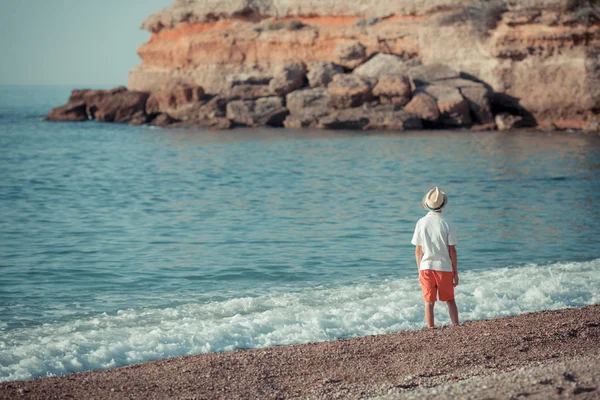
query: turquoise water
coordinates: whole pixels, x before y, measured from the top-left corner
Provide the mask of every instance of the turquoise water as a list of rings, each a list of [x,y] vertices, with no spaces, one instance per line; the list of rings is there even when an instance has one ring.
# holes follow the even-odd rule
[[[317,341],[424,327],[411,238],[416,221],[425,213],[420,204],[423,194],[436,184],[448,193],[449,203],[445,213],[457,228],[460,280],[457,297],[462,319],[477,319],[600,302],[600,244],[599,237],[600,135],[575,132],[416,132],[395,134],[251,129],[230,131],[176,130],[94,123],[51,123],[41,120],[50,108],[66,101],[69,90],[63,87],[0,87],[0,332],[0,381],[104,368],[177,355]],[[438,321],[446,324],[449,318],[440,311]]]

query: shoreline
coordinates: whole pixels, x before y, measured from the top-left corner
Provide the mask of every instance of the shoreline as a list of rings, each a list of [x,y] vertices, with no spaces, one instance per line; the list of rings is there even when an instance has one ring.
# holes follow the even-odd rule
[[[471,387],[470,381],[486,381],[488,390],[496,390],[499,397],[506,397],[512,384],[517,385],[518,379],[503,380],[490,377],[519,370],[536,370],[536,377],[545,373],[557,375],[556,368],[582,364],[600,365],[600,305],[549,311],[542,311],[490,320],[465,322],[458,326],[443,326],[432,330],[402,331],[391,334],[360,337],[323,342],[187,356],[159,360],[112,369],[71,374],[57,377],[0,383],[0,397],[9,399],[16,398],[44,399],[72,397],[77,398],[223,398],[231,399],[256,398],[304,398],[327,399],[409,395],[450,383]],[[597,383],[600,374],[587,370],[588,377],[583,386],[569,380],[573,394],[582,399],[600,395]],[[557,389],[547,393],[544,397],[566,395]],[[546,381],[564,385],[555,378],[548,377]]]

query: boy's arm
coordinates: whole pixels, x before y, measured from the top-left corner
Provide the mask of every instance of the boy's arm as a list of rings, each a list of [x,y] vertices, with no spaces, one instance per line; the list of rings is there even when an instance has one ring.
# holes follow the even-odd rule
[[[420,265],[423,254],[422,246],[418,245],[415,248],[415,255],[417,267],[418,270],[420,270]]]
[[[459,281],[458,272],[458,267],[457,254],[456,247],[457,246],[453,245],[448,246],[448,247],[450,259],[451,259],[454,276],[453,277],[453,286],[457,286]]]

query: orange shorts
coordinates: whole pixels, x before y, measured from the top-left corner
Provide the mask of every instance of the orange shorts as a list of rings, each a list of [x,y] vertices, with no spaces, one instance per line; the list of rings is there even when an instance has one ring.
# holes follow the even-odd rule
[[[453,272],[446,272],[434,270],[421,270],[419,273],[419,281],[421,285],[424,301],[429,302],[435,302],[438,296],[440,301],[448,301],[454,299]]]

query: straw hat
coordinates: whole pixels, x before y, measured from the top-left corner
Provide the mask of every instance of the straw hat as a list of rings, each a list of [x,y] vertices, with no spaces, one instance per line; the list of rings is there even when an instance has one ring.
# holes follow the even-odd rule
[[[430,211],[436,211],[440,210],[447,204],[448,200],[446,193],[442,191],[437,187],[431,190],[425,195],[423,199],[422,204],[424,208]]]

